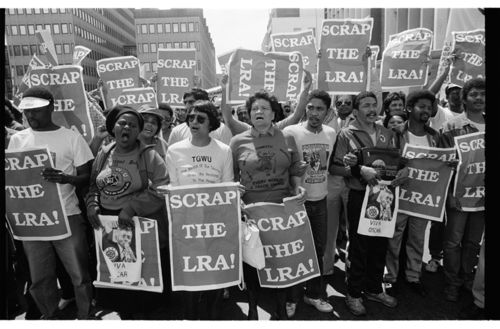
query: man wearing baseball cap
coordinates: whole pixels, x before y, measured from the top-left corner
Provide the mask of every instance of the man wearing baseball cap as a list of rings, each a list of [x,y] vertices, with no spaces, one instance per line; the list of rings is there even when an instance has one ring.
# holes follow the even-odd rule
[[[78,200],[75,190],[76,186],[87,184],[90,176],[90,167],[93,156],[90,149],[81,135],[67,128],[58,126],[52,121],[52,113],[54,109],[54,97],[47,89],[38,86],[27,89],[19,105],[19,109],[23,111],[30,128],[20,131],[12,136],[8,148],[21,150],[33,147],[47,146],[54,159],[55,168],[44,168],[41,172],[42,178],[49,182],[59,184],[61,193],[71,232],[71,236],[62,240],[50,241],[23,241],[23,246],[28,260],[32,284],[30,288],[30,292],[45,319],[58,319],[58,303],[59,299],[56,278],[56,252],[70,276],[74,287],[76,303],[78,311],[78,319],[88,319],[90,315],[92,292],[91,280],[88,270],[88,247],[85,234],[86,224],[79,207]]]

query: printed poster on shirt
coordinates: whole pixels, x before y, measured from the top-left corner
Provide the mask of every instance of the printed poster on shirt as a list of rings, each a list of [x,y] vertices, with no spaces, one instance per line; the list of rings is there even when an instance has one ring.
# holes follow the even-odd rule
[[[366,50],[370,43],[373,24],[373,17],[361,19],[327,19],[323,20],[320,41],[320,50],[321,56],[318,62],[318,89],[324,90],[334,94],[356,94],[367,89],[369,80],[368,73],[368,60],[366,56]]]
[[[193,80],[197,70],[196,49],[158,49],[157,56],[157,97],[159,103],[167,103],[173,108],[184,107],[183,100],[184,93],[194,87]]]
[[[239,104],[243,103],[252,95],[256,92],[263,89],[277,97],[281,101],[292,101],[297,100],[301,89],[303,74],[303,65],[302,56],[299,52],[281,53],[267,53],[260,51],[241,49],[236,49],[232,55],[229,64],[229,75],[226,98],[228,104]]]
[[[452,32],[453,39],[453,43],[452,47],[453,51],[456,55],[456,60],[452,64],[449,75],[450,81],[452,83],[462,87],[465,83],[467,81],[473,78],[485,78],[485,29],[478,29],[473,31],[456,32]]]
[[[468,211],[472,212],[485,210],[485,172],[486,168],[485,155],[485,135],[483,131],[475,133],[454,137],[455,141],[455,145],[458,151],[459,162],[453,191],[453,195],[458,199],[462,211]]]
[[[296,197],[284,198],[282,204],[262,202],[250,204],[244,207],[248,218],[255,220],[258,227],[261,241],[263,246],[265,258],[265,267],[258,271],[260,286],[270,288],[286,288],[311,279],[320,275],[320,270],[309,220],[304,205],[297,205]]]
[[[417,28],[401,32],[390,36],[390,39],[383,53],[380,74],[381,85],[384,90],[394,88],[417,86],[422,86],[426,84],[427,80],[429,67],[428,63],[433,37],[433,32],[425,28]]]
[[[272,49],[273,52],[290,52],[297,51],[302,54],[303,65],[304,69],[312,73],[317,73],[317,52],[313,30],[306,30],[302,31],[285,33],[270,34]]]
[[[28,83],[30,87],[36,86],[40,86],[44,87],[50,91],[54,98],[54,111],[52,117],[53,121],[57,125],[63,126],[81,134],[88,144],[94,135],[94,127],[91,120],[89,110],[89,104],[84,87],[83,74],[83,70],[81,66],[73,65],[62,65],[49,68],[33,68],[30,73]]]
[[[123,227],[118,225],[118,216],[99,216],[103,228],[94,231],[97,261],[97,279],[93,283],[95,287],[156,292],[163,292],[163,286],[161,265],[159,247],[158,228],[156,220],[136,216],[132,218],[134,222],[134,227]]]
[[[54,168],[54,161],[48,148],[32,148],[23,150],[5,150],[5,214],[8,225],[15,240],[32,241],[51,241],[64,239],[72,235],[64,206],[59,184],[46,181],[41,175],[41,171],[45,168]]]
[[[328,165],[327,161],[330,153],[328,144],[314,143],[316,144],[306,144],[302,145],[302,153],[304,161],[309,165],[306,169],[306,174],[304,180],[305,184],[319,184],[325,182],[327,178],[325,175]]]
[[[238,187],[238,183],[225,183],[188,185],[173,187],[169,186],[164,189],[168,213],[170,257],[172,286],[172,291],[200,291],[224,288],[240,284],[242,275],[242,254],[240,236],[240,199]]]
[[[117,105],[127,105],[137,110],[143,105],[149,105],[155,108],[158,108],[156,98],[156,93],[152,87],[143,87],[139,88],[124,89],[120,96],[116,97],[113,101],[113,107]]]
[[[367,236],[383,237],[392,238],[394,234],[399,201],[397,197],[399,194],[399,187],[394,187],[390,185],[390,181],[379,180],[377,185],[372,186],[368,185],[366,187],[365,194],[361,211],[359,224],[357,232],[359,234]]]
[[[412,216],[442,222],[444,214],[446,202],[446,198],[453,171],[446,161],[450,161],[456,159],[456,150],[453,148],[438,148],[406,144],[402,156],[409,159],[407,164],[409,179],[407,184],[400,186],[399,203],[399,212]]]
[[[116,102],[116,98],[119,97],[124,89],[139,88],[140,86],[140,62],[135,56],[123,56],[121,57],[117,57],[107,58],[96,61],[97,72],[103,83],[102,87],[100,88],[103,102],[106,109],[112,108]]]

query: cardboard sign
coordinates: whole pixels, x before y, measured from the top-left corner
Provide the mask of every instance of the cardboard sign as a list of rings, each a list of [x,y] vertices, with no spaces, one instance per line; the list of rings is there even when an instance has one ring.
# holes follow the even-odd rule
[[[355,94],[367,90],[368,82],[368,60],[365,55],[370,42],[373,25],[373,17],[362,19],[329,19],[323,20],[322,30],[320,42],[320,51],[321,55],[318,66],[318,89],[324,90],[336,94]]]
[[[390,40],[383,53],[382,63],[380,73],[380,78],[382,89],[416,86],[422,86],[427,83],[428,71],[429,67],[428,62],[433,36],[433,32],[425,28],[416,28],[396,34],[390,36]]]
[[[91,51],[90,49],[81,45],[78,45],[74,47],[73,54],[73,60],[72,64],[75,65],[81,65],[81,63],[83,60]]]
[[[184,107],[183,100],[184,93],[194,87],[193,82],[193,77],[195,76],[197,68],[196,53],[196,49],[159,49],[157,55],[157,70],[158,74],[157,85],[157,92],[158,102],[168,103],[173,108]]]
[[[172,290],[200,291],[216,289],[237,285],[241,282],[242,272],[242,259],[240,235],[240,199],[237,183],[219,183],[215,184],[189,185],[174,187],[167,187],[166,201],[168,213]]]
[[[458,149],[459,163],[453,191],[453,195],[459,199],[460,206],[462,211],[468,211],[472,212],[485,210],[484,201],[485,203],[485,172],[486,168],[485,155],[485,146],[484,131],[470,134],[454,137],[456,149]]]
[[[378,181],[378,184],[374,186],[367,185],[361,211],[359,224],[357,233],[362,235],[369,236],[392,238],[394,234],[397,214],[398,210],[398,203],[399,187],[394,187],[390,185],[390,181]]]
[[[303,65],[302,56],[299,52],[283,53],[265,53],[260,51],[256,51],[243,49],[237,49],[231,57],[229,65],[229,78],[227,90],[227,100],[228,104],[239,104],[245,101],[256,92],[264,89],[281,101],[289,101],[296,100],[300,93],[303,76]]]
[[[158,292],[163,292],[163,285],[159,246],[158,227],[156,220],[139,217],[133,217],[134,227],[129,229],[118,226],[118,216],[99,216],[104,229],[94,230],[94,235],[96,243],[97,269],[97,278],[93,283],[95,287]]]
[[[72,236],[61,195],[59,184],[45,181],[40,174],[44,168],[54,167],[53,160],[47,148],[32,148],[25,150],[5,150],[5,196],[6,218],[13,236],[16,240],[33,241],[47,241],[60,240]]]
[[[155,108],[158,108],[156,97],[156,93],[152,87],[147,87],[143,88],[138,88],[124,89],[120,95],[112,100],[113,104],[112,105],[113,107],[117,105],[127,105],[137,110],[143,105],[147,104]]]
[[[456,158],[456,150],[453,148],[444,149],[406,144],[403,152],[403,156],[409,159],[407,166],[409,173],[409,180],[407,185],[400,187],[399,202],[399,212],[413,216],[436,221],[442,222],[446,203],[446,198],[453,171],[451,167],[447,165],[445,161],[450,161]]]
[[[457,85],[462,86],[470,79],[479,77],[484,79],[485,75],[485,29],[478,29],[473,31],[457,32],[452,32],[453,38],[453,52],[458,56],[454,63],[453,63],[449,74],[450,82]]]
[[[96,62],[97,72],[103,82],[103,86],[101,88],[102,99],[106,109],[111,108],[116,101],[116,98],[119,97],[124,89],[139,88],[140,84],[139,76],[140,74],[140,62],[135,56],[124,56],[122,57],[116,57],[103,59]]]
[[[56,52],[53,40],[49,29],[45,30],[36,30],[35,34],[39,43],[41,47],[41,53],[46,55],[46,57],[51,66],[56,66],[58,65],[58,61]]]
[[[378,55],[380,51],[380,47],[377,45],[370,45],[371,54],[369,60],[369,68],[368,72],[369,74],[368,85],[367,89],[375,93],[377,100],[377,104],[378,112],[376,113],[381,113],[383,102],[383,93],[382,88],[380,82],[380,71],[377,67],[377,61]]]
[[[283,199],[284,203],[280,204],[263,202],[246,205],[245,210],[249,219],[254,219],[260,231],[259,235],[264,249],[265,261],[265,267],[257,272],[261,287],[278,288],[286,288],[311,279],[320,275],[320,270],[317,258],[309,220],[304,205],[298,205],[295,197]]]
[[[296,51],[302,54],[303,65],[304,69],[312,73],[317,73],[317,54],[315,38],[312,30],[298,31],[300,32],[283,33],[271,34],[270,39],[271,37],[272,51],[275,52],[292,52]]]
[[[29,87],[40,86],[44,87],[50,91],[54,98],[54,111],[52,117],[55,124],[69,128],[81,134],[89,144],[94,134],[94,127],[92,124],[89,111],[89,106],[84,87],[83,74],[83,70],[81,66],[69,65],[62,65],[49,68],[35,68],[31,70],[29,77]]]

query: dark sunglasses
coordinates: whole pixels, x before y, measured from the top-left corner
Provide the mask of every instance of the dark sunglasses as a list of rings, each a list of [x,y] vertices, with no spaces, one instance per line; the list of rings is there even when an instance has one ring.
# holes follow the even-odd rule
[[[192,122],[196,119],[199,124],[203,124],[206,120],[207,118],[204,117],[199,115],[194,114],[190,114],[186,116],[189,122]]]
[[[349,106],[353,103],[350,101],[338,101],[334,104],[338,107],[342,105],[343,104],[347,105],[348,106]]]

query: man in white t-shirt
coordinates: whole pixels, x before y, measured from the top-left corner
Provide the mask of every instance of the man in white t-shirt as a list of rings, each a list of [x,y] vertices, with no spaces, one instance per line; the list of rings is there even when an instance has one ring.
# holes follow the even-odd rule
[[[283,131],[285,135],[289,134],[294,137],[301,160],[309,164],[303,179],[303,186],[307,192],[307,199],[305,206],[310,222],[320,269],[322,271],[324,250],[326,242],[327,220],[327,206],[326,197],[328,193],[327,185],[329,160],[332,153],[336,137],[335,129],[322,124],[324,119],[331,104],[331,97],[324,91],[314,89],[309,96],[306,108],[307,121],[294,125],[286,127]],[[321,275],[306,282],[306,289],[304,297],[304,302],[315,307],[322,312],[330,312],[334,309],[326,300],[326,289]],[[292,300],[293,303],[287,303],[287,312],[289,316],[293,316],[296,300]]]
[[[78,319],[88,319],[90,315],[92,294],[91,280],[88,269],[88,247],[86,239],[86,222],[82,216],[74,186],[88,184],[90,173],[91,161],[93,157],[91,150],[81,135],[67,128],[58,126],[52,122],[52,113],[54,109],[54,96],[47,90],[39,86],[30,88],[24,94],[18,109],[22,109],[30,127],[13,135],[10,141],[8,149],[23,149],[34,147],[47,146],[54,159],[54,168],[45,168],[41,173],[44,179],[50,182],[59,184],[64,205],[71,231],[71,236],[62,240],[50,241],[23,241],[23,246],[28,260],[32,282],[30,292],[44,318],[49,319],[57,319],[59,297],[56,279],[56,252],[70,276],[74,287]]]

